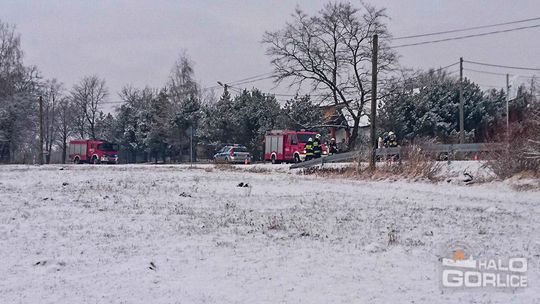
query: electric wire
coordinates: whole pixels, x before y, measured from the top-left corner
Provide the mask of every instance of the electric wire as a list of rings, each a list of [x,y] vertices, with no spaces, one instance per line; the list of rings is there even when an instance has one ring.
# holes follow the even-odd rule
[[[396,37],[391,40],[401,40],[406,39],[423,37],[430,36],[440,35],[452,33],[468,31],[472,30],[481,29],[500,26],[514,24],[527,22],[531,21],[540,20],[540,17],[534,17],[536,18],[532,18],[520,20],[501,23],[487,25],[477,26],[459,29],[449,30],[429,33],[419,34],[406,36]]]
[[[510,69],[524,70],[535,71],[540,71],[540,68],[530,68],[526,67],[510,66],[497,64],[485,63],[474,61],[464,60],[464,62],[471,63],[471,64],[487,66],[494,67]]]
[[[434,44],[449,41],[459,40],[464,39],[492,35],[502,33],[510,32],[527,29],[536,28],[540,27],[540,23],[536,25],[527,26],[521,27],[508,29],[481,33],[454,37],[446,38],[442,39],[425,41],[414,43],[404,44],[392,46],[388,47],[393,49],[405,47],[422,45],[429,44]]]

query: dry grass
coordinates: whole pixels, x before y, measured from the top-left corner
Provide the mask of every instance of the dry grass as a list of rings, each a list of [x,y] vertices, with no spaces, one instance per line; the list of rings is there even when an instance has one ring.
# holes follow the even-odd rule
[[[525,173],[536,178],[540,177],[540,161],[535,159],[525,158],[520,148],[511,148],[503,151],[490,153],[490,159],[487,163],[488,167],[501,179],[506,179],[516,175]]]
[[[359,176],[359,172],[355,166],[351,165],[344,167],[339,168],[323,167],[316,167],[306,168],[298,172],[298,174],[307,175],[312,175],[329,178],[355,178]]]
[[[536,103],[531,105],[522,121],[512,123],[509,130],[510,134],[502,138],[495,138],[501,142],[508,142],[507,150],[491,153],[488,163],[488,167],[501,179],[506,179],[515,176],[519,176],[524,174],[536,179],[540,178],[540,104]]]
[[[214,169],[224,171],[239,171],[241,170],[229,163],[217,163],[214,165]]]
[[[365,161],[358,164],[340,168],[321,168],[317,167],[307,168],[301,171],[300,174],[313,175],[329,178],[349,178],[379,180],[394,179],[417,180],[439,181],[439,175],[443,165],[434,160],[429,154],[424,152],[416,145],[405,151],[402,157],[406,160],[400,161],[392,161],[394,162],[385,161],[377,163],[377,169],[373,173],[368,167]]]
[[[253,166],[250,166],[242,167],[227,163],[216,163],[213,168],[210,168],[210,171],[206,171],[209,172],[213,171],[213,169],[223,171],[239,172],[260,173],[268,173],[272,172],[272,170],[265,168]]]
[[[266,173],[273,172],[269,169],[260,167],[251,167],[245,170],[246,172],[255,173]]]
[[[442,164],[437,162],[438,161],[433,160],[432,156],[425,152],[418,146],[413,146],[409,149],[406,149],[403,158],[407,161],[405,161],[398,166],[398,174],[404,177],[412,179],[427,179],[431,181],[436,181],[442,168]]]

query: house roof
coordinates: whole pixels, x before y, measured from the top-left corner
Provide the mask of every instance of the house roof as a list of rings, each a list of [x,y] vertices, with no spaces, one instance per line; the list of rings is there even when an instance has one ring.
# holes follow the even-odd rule
[[[326,124],[332,124],[339,125],[345,122],[351,128],[354,124],[353,115],[346,109],[344,104],[331,105],[321,106],[324,112],[324,118]],[[366,127],[370,125],[369,118],[367,115],[362,115],[360,118],[359,127],[361,128]],[[358,110],[353,110],[354,116],[358,115]]]

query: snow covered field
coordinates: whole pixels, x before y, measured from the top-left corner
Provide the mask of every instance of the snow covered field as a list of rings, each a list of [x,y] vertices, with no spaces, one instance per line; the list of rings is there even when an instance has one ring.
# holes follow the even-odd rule
[[[451,183],[368,182],[338,179],[327,180],[289,172],[285,166],[273,166],[271,172],[220,171],[209,165],[204,167],[135,165],[101,166],[80,165],[76,166],[0,166],[0,303],[540,303],[540,191],[515,191],[506,183],[498,182],[468,186]],[[455,291],[441,288],[439,261],[445,255],[445,244],[452,240],[464,241],[472,247],[475,255],[502,258],[521,256],[529,258],[528,287],[514,292],[485,289]],[[395,230],[396,243],[388,244],[390,230]],[[248,183],[249,187],[236,187],[240,183]]]

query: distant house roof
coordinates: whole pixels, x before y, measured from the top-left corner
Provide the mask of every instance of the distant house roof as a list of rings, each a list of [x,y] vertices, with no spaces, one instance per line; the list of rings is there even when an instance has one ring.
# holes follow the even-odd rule
[[[354,121],[352,116],[350,112],[346,109],[344,104],[340,104],[336,105],[330,105],[320,106],[323,111],[324,123],[330,125],[330,124],[335,125],[346,125],[350,127],[354,126]],[[359,125],[360,128],[367,127],[370,125],[369,118],[367,115],[361,115]],[[358,110],[353,110],[354,115],[358,115]]]

